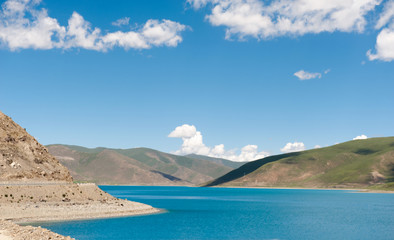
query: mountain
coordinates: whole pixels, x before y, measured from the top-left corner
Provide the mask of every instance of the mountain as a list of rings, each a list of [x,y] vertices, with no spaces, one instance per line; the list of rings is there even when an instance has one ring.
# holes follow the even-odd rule
[[[0,181],[34,181],[38,182],[53,181],[61,181],[72,182],[72,178],[68,170],[63,166],[54,157],[49,154],[47,149],[36,141],[37,140],[27,133],[24,129],[14,122],[11,118],[0,112]]]
[[[159,210],[145,204],[118,199],[101,190],[94,184],[75,184],[68,169],[49,153],[47,149],[39,143],[21,127],[0,111],[0,220],[10,220],[20,222],[32,222],[79,219],[103,217],[110,217],[154,213],[158,212]],[[23,239],[32,239],[29,237]]]
[[[198,185],[214,179],[234,169],[224,165],[210,161],[169,154],[146,148],[121,149],[99,148],[86,148],[78,146],[66,145],[57,145],[48,145],[49,152],[55,156],[60,162],[70,169],[71,174],[77,181],[91,181],[101,184],[117,184],[140,185]]]
[[[268,157],[248,163],[207,184],[206,186],[233,186],[256,187],[281,187],[334,188],[365,188],[388,189],[394,189],[394,137],[387,137],[385,138],[374,138],[362,140],[355,140],[328,147],[300,152],[289,153]]]
[[[236,162],[225,159],[219,158],[210,157],[202,155],[193,154],[189,154],[185,156],[188,157],[196,159],[205,160],[217,163],[222,165],[227,166],[234,169],[238,168],[247,162]]]

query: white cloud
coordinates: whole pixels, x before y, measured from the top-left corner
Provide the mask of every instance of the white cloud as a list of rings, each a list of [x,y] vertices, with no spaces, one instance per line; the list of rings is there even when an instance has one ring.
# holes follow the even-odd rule
[[[375,49],[376,49],[376,53],[374,54],[373,55],[372,50],[370,50],[366,53],[370,61],[375,60],[390,61],[394,60],[394,22],[389,28],[385,28],[379,33],[377,37]]]
[[[125,25],[129,25],[130,17],[126,17],[119,19],[113,22],[112,21],[112,25],[120,27],[121,26]]]
[[[106,48],[103,42],[100,37],[101,35],[101,30],[97,28],[91,29],[91,25],[89,22],[85,21],[83,17],[76,12],[74,12],[71,17],[68,21],[68,24],[66,36],[66,41],[64,45],[65,48],[80,47],[85,49],[96,50],[105,50]]]
[[[322,74],[320,73],[313,73],[307,72],[303,70],[301,70],[299,71],[295,73],[294,72],[294,76],[295,76],[301,80],[307,80],[317,78],[321,78]]]
[[[390,0],[385,4],[383,12],[382,12],[376,25],[375,26],[376,29],[379,29],[383,27],[388,23],[394,18],[394,0]]]
[[[134,31],[123,32],[119,31],[105,34],[97,27],[93,28],[90,23],[83,18],[80,14],[74,12],[68,21],[68,26],[62,26],[58,23],[57,19],[49,17],[46,9],[39,7],[41,0],[7,0],[2,6],[0,13],[0,43],[12,50],[33,48],[31,49],[49,49],[58,48],[62,49],[79,48],[100,51],[106,51],[115,47],[121,47],[127,49],[148,49],[152,47],[162,46],[175,47],[182,41],[181,32],[186,30],[186,26],[179,23],[164,19],[160,21],[151,19],[146,22],[143,26]],[[125,18],[115,24],[126,23],[128,19]]]
[[[352,139],[355,140],[361,140],[369,138],[365,135],[361,135],[359,136],[358,136]]]
[[[394,0],[390,0],[385,4],[384,9],[380,16],[379,20],[375,26],[376,30],[388,25],[387,27],[383,28],[380,32],[377,37],[375,48],[376,53],[372,53],[372,49],[367,51],[367,55],[370,61],[377,60],[387,61],[388,62],[394,60],[394,4]]]
[[[305,150],[305,146],[304,143],[300,142],[296,142],[292,143],[287,143],[284,147],[279,150],[284,153],[295,152],[301,151]]]
[[[196,9],[209,6],[212,12],[205,17],[213,26],[226,26],[226,39],[235,36],[242,40],[246,35],[260,39],[289,35],[302,35],[310,33],[331,32],[337,31],[346,32],[351,32],[353,31],[362,32],[366,24],[365,15],[374,9],[376,5],[380,4],[381,0],[318,0],[275,0],[271,1],[253,0],[188,0],[188,3]]]
[[[328,74],[331,70],[332,69],[326,69],[324,72],[324,74]]]
[[[315,145],[314,148],[317,149],[322,147],[319,145]]]
[[[38,4],[35,2],[23,0],[9,0],[2,4],[2,11],[0,11],[0,42],[4,43],[12,50],[20,48],[49,49],[59,47],[63,44],[63,39],[65,35],[66,31],[64,27],[60,26],[57,20],[49,17],[45,9],[35,10],[34,7]],[[26,16],[27,13],[31,15],[30,20]]]
[[[184,124],[184,125],[176,127],[168,136],[168,137],[177,138],[190,138],[196,135],[197,131],[195,126],[193,125]]]
[[[196,154],[209,156],[211,157],[222,158],[238,162],[250,161],[263,158],[269,156],[269,153],[265,152],[258,152],[258,146],[254,145],[248,145],[242,148],[240,153],[238,155],[235,150],[226,150],[223,144],[216,145],[212,148],[207,146],[203,143],[203,140],[201,132],[197,131],[196,127],[193,125],[184,124],[184,125],[176,127],[168,136],[174,138],[182,138],[183,142],[181,149],[174,152],[176,154],[182,155],[191,154]]]
[[[156,20],[148,20],[144,26],[141,33],[142,35],[150,45],[157,46],[164,45],[174,47],[178,45],[182,41],[182,37],[178,33],[185,30],[187,26],[168,20],[164,20],[160,21]]]

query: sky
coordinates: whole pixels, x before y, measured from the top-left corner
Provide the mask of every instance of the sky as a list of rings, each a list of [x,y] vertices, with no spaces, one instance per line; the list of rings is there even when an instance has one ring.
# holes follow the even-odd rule
[[[235,161],[249,161],[275,154],[323,147],[355,139],[394,136],[394,0],[388,0],[293,0],[178,0],[168,1],[158,0],[110,1],[102,0],[66,1],[44,0],[1,0],[0,21],[0,111],[10,116],[43,144],[68,144],[92,147],[131,148],[146,147],[177,154],[199,154],[225,158]]]

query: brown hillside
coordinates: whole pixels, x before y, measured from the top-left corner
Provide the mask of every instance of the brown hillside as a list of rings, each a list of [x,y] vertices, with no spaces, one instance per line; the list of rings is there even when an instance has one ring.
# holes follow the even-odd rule
[[[27,133],[24,129],[14,122],[11,118],[0,112],[0,181],[26,181],[26,180],[38,182],[53,181],[61,181],[72,182],[72,178],[68,170],[57,161],[54,157],[49,154],[47,149],[36,141],[37,140]]]
[[[234,169],[223,164],[201,159],[197,159],[160,152],[152,149],[144,148],[121,149],[99,148],[86,148],[78,146],[66,145],[49,145],[47,147],[50,153],[54,155],[60,162],[70,169],[73,178],[79,181],[85,181],[94,182],[98,184],[116,184],[139,185],[198,185],[214,179]]]
[[[64,165],[69,168],[72,175],[77,181],[92,181],[101,184],[123,184],[144,185],[148,184],[155,185],[186,185],[190,183],[174,177],[172,178],[164,177],[163,175],[148,169],[143,164],[138,161],[110,150],[106,149],[94,155],[94,161],[86,161],[92,156],[67,148],[66,146],[58,145],[48,147],[49,151],[54,154],[57,159]]]

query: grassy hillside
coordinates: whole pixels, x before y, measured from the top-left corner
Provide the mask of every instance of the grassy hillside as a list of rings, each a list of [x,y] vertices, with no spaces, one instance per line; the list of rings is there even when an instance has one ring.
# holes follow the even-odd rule
[[[194,154],[190,154],[185,156],[188,157],[196,159],[207,160],[213,162],[230,167],[235,169],[240,167],[241,166],[247,162],[236,162],[225,159],[219,158],[210,157],[201,155]]]
[[[72,175],[77,181],[92,181],[101,184],[119,184],[142,185],[197,185],[214,179],[234,169],[221,164],[209,161],[180,156],[169,154],[146,148],[120,149],[95,148],[93,149],[70,145],[48,145],[48,150],[52,154],[63,164],[69,168]]]
[[[311,187],[334,188],[360,188],[389,189],[394,189],[394,137],[385,137],[351,141],[329,147],[273,156],[251,162],[244,165],[207,184],[207,186],[214,186],[218,185],[227,186],[270,187]]]

